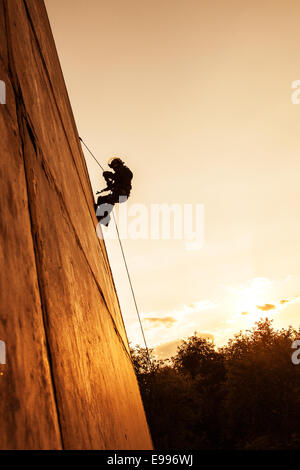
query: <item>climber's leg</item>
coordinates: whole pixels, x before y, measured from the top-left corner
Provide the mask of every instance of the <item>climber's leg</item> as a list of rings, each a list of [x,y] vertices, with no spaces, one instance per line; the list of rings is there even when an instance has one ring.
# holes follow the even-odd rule
[[[108,226],[110,219],[110,214],[112,211],[116,203],[121,203],[126,201],[127,200],[127,196],[116,194],[118,193],[111,193],[105,196],[99,196],[97,201],[96,208],[96,215],[99,222],[104,225]]]
[[[96,214],[98,221],[102,224],[107,226],[110,220],[110,215],[108,215],[112,212],[114,205],[114,204],[105,203],[103,204],[98,205],[96,212]]]

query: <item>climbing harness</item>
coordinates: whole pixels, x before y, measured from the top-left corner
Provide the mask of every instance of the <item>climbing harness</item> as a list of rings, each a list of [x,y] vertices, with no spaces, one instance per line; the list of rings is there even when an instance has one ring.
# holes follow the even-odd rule
[[[125,254],[121,240],[118,227],[114,213],[113,211],[112,213],[114,222],[116,229],[117,235],[119,242],[127,274],[132,295],[140,326],[145,346],[149,363],[151,367],[151,361],[149,349],[147,344],[141,319],[137,302],[129,270]],[[103,171],[105,171],[104,169],[99,162],[85,143],[82,139],[83,138],[79,137],[80,140],[88,151],[89,153]],[[100,191],[102,192],[108,189],[106,187],[105,190]]]

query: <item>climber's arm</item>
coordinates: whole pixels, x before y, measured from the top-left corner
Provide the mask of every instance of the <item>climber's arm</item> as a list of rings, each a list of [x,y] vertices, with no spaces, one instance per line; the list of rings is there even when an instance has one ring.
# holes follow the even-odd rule
[[[103,174],[104,179],[107,181],[114,181],[115,177],[115,174],[111,172],[107,171],[104,171]]]

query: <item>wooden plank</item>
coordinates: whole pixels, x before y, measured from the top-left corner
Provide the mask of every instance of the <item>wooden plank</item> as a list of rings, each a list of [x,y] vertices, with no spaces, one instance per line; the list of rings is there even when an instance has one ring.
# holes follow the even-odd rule
[[[0,339],[6,343],[6,365],[1,365],[0,386],[0,449],[61,449],[61,442],[47,353],[46,339],[44,330],[35,260],[34,246],[32,240],[30,216],[28,210],[27,187],[25,178],[22,145],[19,130],[13,91],[8,73],[0,64],[0,73],[7,86],[7,105],[0,105],[0,135],[1,147],[0,170],[1,187],[0,196],[0,258],[1,262],[0,279]],[[1,47],[6,47],[2,42]]]

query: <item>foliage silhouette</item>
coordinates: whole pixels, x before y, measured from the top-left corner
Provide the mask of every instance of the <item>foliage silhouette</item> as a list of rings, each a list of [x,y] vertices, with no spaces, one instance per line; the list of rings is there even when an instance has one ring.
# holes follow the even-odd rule
[[[277,331],[272,326],[272,321],[266,319],[258,321],[252,330],[239,333],[222,348],[217,349],[210,340],[199,337],[196,333],[180,344],[175,356],[164,361],[157,359],[150,349],[151,365],[146,350],[138,346],[131,349],[133,363],[140,388],[155,449],[298,449],[300,444],[300,433],[298,426],[300,415],[300,368],[293,364],[291,360],[292,353],[291,344],[296,339],[300,339],[300,329],[296,330],[291,327]]]

